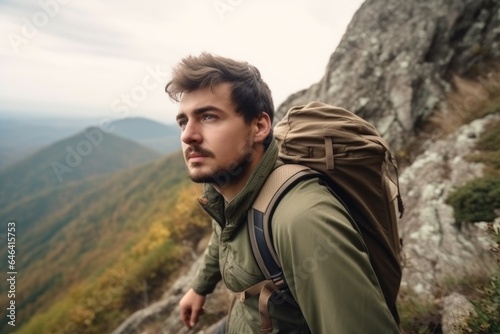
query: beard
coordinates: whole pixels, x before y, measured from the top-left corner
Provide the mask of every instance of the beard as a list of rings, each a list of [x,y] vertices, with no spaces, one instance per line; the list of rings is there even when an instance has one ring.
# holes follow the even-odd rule
[[[241,150],[242,153],[237,160],[223,164],[217,165],[209,171],[204,173],[187,171],[191,180],[196,183],[207,183],[212,184],[217,187],[223,187],[238,182],[247,175],[252,156],[252,143],[246,142]],[[194,150],[208,156],[215,157],[212,152],[201,149],[195,147]]]
[[[222,165],[216,166],[212,171],[202,174],[189,173],[189,176],[192,181],[196,183],[209,183],[214,185],[217,187],[223,187],[239,181],[246,175],[250,164],[251,155],[252,154],[248,153],[242,156],[241,156],[239,160],[233,163],[226,166]]]

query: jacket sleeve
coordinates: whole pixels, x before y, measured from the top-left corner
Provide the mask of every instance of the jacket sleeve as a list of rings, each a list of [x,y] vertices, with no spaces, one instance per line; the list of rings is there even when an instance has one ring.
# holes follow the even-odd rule
[[[284,271],[285,277],[295,298],[299,305],[312,333],[399,333],[398,327],[388,308],[369,260],[366,247],[359,232],[353,226],[352,221],[346,210],[325,187],[318,184],[317,180],[308,180],[300,183],[289,192],[282,200],[275,211],[272,222],[274,243]]]
[[[219,264],[219,234],[217,231],[216,223],[212,222],[212,235],[206,250],[204,252],[201,266],[196,275],[192,285],[193,289],[200,295],[206,295],[213,292],[217,284],[221,279],[221,276]]]

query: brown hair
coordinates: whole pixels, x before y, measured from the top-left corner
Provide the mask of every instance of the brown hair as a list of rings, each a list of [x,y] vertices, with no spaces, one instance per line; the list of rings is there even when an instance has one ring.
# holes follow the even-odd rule
[[[274,115],[274,106],[271,91],[268,86],[262,79],[259,70],[255,67],[246,62],[238,61],[204,52],[200,55],[196,57],[191,55],[182,59],[180,63],[172,70],[172,79],[166,85],[165,90],[172,100],[179,102],[183,92],[190,92],[200,88],[211,87],[220,83],[232,83],[232,88],[231,97],[232,101],[236,107],[236,111],[242,114],[247,123],[259,116],[262,111],[269,115],[272,123]]]

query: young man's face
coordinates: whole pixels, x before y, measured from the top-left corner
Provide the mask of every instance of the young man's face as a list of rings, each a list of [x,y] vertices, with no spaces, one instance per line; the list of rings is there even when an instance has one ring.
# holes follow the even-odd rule
[[[252,158],[254,142],[255,122],[246,124],[242,115],[237,113],[230,96],[231,92],[231,86],[228,82],[215,85],[212,89],[208,87],[184,93],[180,101],[177,120],[182,131],[181,138],[183,151],[190,178],[195,182],[212,183],[220,187],[236,183],[249,175],[249,168]]]

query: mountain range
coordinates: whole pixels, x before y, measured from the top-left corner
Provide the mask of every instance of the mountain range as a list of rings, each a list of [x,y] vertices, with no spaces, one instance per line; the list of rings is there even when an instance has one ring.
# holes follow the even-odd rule
[[[130,140],[103,131],[98,128],[88,128],[77,134],[54,143],[34,153],[0,172],[0,182],[2,186],[0,193],[0,206],[6,208],[21,200],[41,192],[57,188],[64,184],[75,181],[80,181],[94,175],[108,173],[153,161],[160,158],[161,154]]]
[[[109,127],[109,131],[114,134],[133,140],[145,146],[156,150],[164,154],[167,154],[180,149],[179,138],[180,134],[180,130],[177,124],[164,124],[144,118],[134,117],[136,118],[125,118],[112,122]]]
[[[2,117],[0,121],[0,170],[14,164],[48,146],[83,131],[85,127],[98,127],[103,132],[107,132],[135,142],[165,155],[179,149],[178,140],[180,131],[177,125],[165,124],[149,119],[138,117],[133,117],[113,120],[107,123],[97,119],[66,119],[48,118],[44,119],[8,118]]]
[[[3,121],[1,127],[6,129],[0,151],[4,162],[8,156],[6,148],[12,151],[20,150],[18,156],[0,170],[0,216],[3,221],[16,221],[16,263],[27,275],[20,276],[17,284],[18,324],[23,323],[38,307],[43,307],[66,288],[85,280],[101,271],[122,253],[140,233],[141,228],[147,228],[151,222],[147,220],[153,207],[171,202],[176,198],[168,192],[174,190],[187,179],[183,171],[183,159],[179,153],[170,153],[177,150],[179,128],[142,118],[116,120],[105,127],[92,126],[76,131],[76,125],[71,122],[65,123],[42,122],[37,125],[35,121]],[[0,254],[5,259],[7,249],[1,249]],[[5,319],[1,319],[1,328],[5,329]]]

